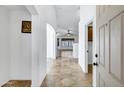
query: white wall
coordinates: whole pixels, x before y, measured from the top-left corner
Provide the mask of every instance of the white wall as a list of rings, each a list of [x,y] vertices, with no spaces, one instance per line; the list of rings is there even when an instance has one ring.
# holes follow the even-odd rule
[[[47,24],[47,72],[48,72],[52,64],[54,59],[56,59],[56,33],[53,27],[49,24]]]
[[[88,41],[88,64],[92,64],[93,61],[92,58],[93,60],[92,56],[93,58],[92,52],[93,48],[92,50],[93,46],[91,45],[93,45],[92,41]]]
[[[0,7],[0,86],[5,83],[9,80],[9,76],[7,75],[9,75],[8,70],[9,72],[9,67],[10,63],[9,62],[10,58],[9,53],[9,12],[5,7],[1,6]]]
[[[27,21],[31,20],[31,16],[28,11],[27,11],[23,9],[21,11],[21,9],[19,10],[14,10],[10,12],[10,31],[9,29],[10,37],[10,54],[11,52],[10,57],[11,55],[10,62],[11,60],[10,67],[10,77],[8,77],[12,80],[31,80],[31,34],[23,33],[21,33],[21,27],[22,23],[21,25],[22,20],[27,20]]]
[[[56,58],[56,33],[53,27],[49,24],[47,24],[47,58],[54,59]]]
[[[74,43],[73,46],[73,56],[74,58],[78,58],[78,51],[79,47],[78,49],[78,43]]]
[[[46,35],[47,30],[46,27],[46,23],[51,24],[55,29],[56,27],[56,18],[55,20],[56,16],[54,6],[35,6],[36,9],[38,13],[38,15],[33,15],[32,18],[32,23],[33,25],[32,30],[33,28],[32,37],[32,86],[40,86],[46,75],[47,63],[47,48],[46,44],[47,40],[46,41],[47,37],[47,33]]]
[[[54,29],[55,31],[57,29],[57,25],[56,20],[57,22],[56,17],[56,13],[54,4],[52,7],[52,5],[50,6],[51,5],[47,5],[43,7],[46,7],[43,9],[47,9],[45,11],[45,18],[47,19],[45,19],[47,23],[51,25]]]
[[[86,46],[85,48],[86,44],[86,26],[92,19],[93,21],[93,55],[95,55],[95,50],[96,52],[95,46],[96,45],[95,42],[96,37],[95,39],[96,31],[95,33],[96,29],[96,11],[95,13],[96,9],[96,6],[92,5],[90,5],[82,6],[84,5],[80,6],[80,16],[79,31],[79,63],[84,72],[87,73],[88,71],[87,70],[86,55],[85,56],[86,52]],[[93,86],[95,86],[95,76],[93,76]],[[95,62],[95,58],[93,58],[94,63]],[[93,72],[94,75],[97,73]]]

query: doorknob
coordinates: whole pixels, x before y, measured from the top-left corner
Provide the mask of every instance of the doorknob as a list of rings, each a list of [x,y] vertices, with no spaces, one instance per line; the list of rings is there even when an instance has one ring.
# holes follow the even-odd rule
[[[98,54],[95,54],[96,59],[98,56]]]
[[[93,66],[98,66],[98,65],[97,61],[96,64],[94,61]]]

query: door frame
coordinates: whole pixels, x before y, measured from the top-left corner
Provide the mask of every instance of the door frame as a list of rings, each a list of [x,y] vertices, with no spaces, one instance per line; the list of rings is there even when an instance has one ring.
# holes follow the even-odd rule
[[[85,40],[85,59],[86,59],[85,63],[86,73],[88,73],[88,51],[87,53],[88,47],[88,26],[91,22],[93,24],[93,19],[90,20],[90,22],[89,20],[85,26],[85,37],[86,35]],[[93,32],[92,36],[93,34],[92,38],[94,35],[93,36],[94,32],[94,30]],[[92,25],[92,26],[93,26],[94,25]],[[93,38],[93,40],[94,40],[94,39]],[[93,48],[93,47],[92,46],[92,48]],[[93,55],[93,54],[92,53],[92,55]]]
[[[93,27],[93,33],[92,31],[93,34],[92,39],[93,39],[92,43],[93,41],[92,50],[92,58],[93,62],[91,63],[96,62],[96,56],[95,58],[96,50],[96,17],[92,17],[94,18],[90,18],[92,19],[86,23],[85,28],[85,68],[88,74],[88,55],[87,51],[88,45],[88,26],[91,22]],[[96,71],[96,66],[92,66],[94,67],[91,69],[93,69],[92,74],[92,86],[95,87],[96,87],[96,78],[97,74],[96,76],[97,72],[96,74],[97,69]]]

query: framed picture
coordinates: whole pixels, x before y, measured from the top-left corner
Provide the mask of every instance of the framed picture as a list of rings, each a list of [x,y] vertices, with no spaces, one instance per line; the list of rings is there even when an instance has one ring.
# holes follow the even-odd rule
[[[22,21],[22,33],[31,33],[31,21]]]

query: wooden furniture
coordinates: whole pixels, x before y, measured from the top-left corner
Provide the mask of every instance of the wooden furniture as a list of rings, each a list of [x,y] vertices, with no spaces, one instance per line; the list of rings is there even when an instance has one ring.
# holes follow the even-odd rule
[[[93,39],[93,33],[92,30],[93,32],[93,27],[92,26],[88,26],[88,41],[92,41]]]

